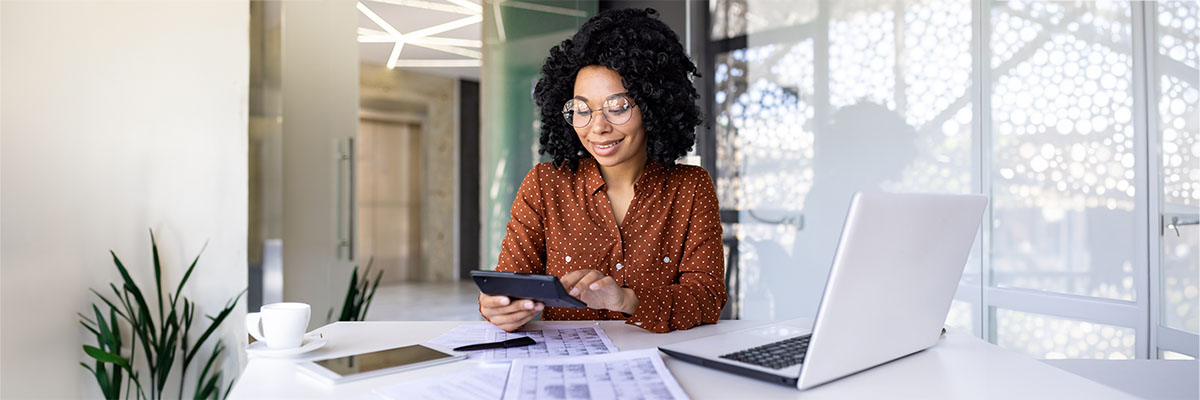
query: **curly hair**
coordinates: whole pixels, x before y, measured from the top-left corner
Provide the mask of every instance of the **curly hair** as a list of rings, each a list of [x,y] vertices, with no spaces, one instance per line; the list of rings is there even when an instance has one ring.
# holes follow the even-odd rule
[[[692,148],[695,142],[695,128],[702,123],[700,108],[697,104],[699,96],[689,76],[700,77],[695,64],[688,58],[678,37],[667,25],[658,19],[658,12],[651,8],[641,9],[617,9],[604,11],[589,19],[573,37],[552,48],[541,70],[541,76],[534,89],[534,99],[541,115],[540,154],[550,155],[556,168],[565,165],[577,170],[579,160],[590,157],[574,130],[562,116],[562,105],[574,96],[574,84],[577,73],[584,67],[596,65],[605,67],[618,73],[630,95],[641,110],[646,137],[646,151],[649,160],[672,165]]]

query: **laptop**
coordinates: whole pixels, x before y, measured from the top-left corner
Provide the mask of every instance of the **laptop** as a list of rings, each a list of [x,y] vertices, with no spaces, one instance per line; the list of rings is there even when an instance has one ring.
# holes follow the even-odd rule
[[[761,380],[808,389],[926,349],[936,344],[982,219],[988,198],[981,195],[858,193],[853,196],[814,323],[809,326],[806,319],[791,320],[682,342],[660,347],[661,351],[677,359]]]

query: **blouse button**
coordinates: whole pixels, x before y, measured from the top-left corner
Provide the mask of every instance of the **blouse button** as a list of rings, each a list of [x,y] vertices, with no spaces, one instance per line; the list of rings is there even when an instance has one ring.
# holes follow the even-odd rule
[[[570,262],[572,258],[570,256],[566,256],[565,259],[566,262]]]
[[[663,260],[664,263],[668,263],[670,262],[670,258],[668,257],[664,257]]]
[[[623,265],[619,263],[617,263],[616,266],[615,266],[617,270],[619,270],[623,268]]]

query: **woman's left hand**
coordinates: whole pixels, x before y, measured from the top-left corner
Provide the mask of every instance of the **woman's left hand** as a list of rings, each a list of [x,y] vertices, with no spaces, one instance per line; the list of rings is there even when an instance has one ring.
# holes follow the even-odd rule
[[[584,269],[571,272],[560,278],[560,282],[570,295],[575,297],[587,304],[589,308],[600,309],[606,309],[631,314],[637,309],[637,299],[632,289],[620,287],[612,277],[605,275],[599,271],[590,269]]]

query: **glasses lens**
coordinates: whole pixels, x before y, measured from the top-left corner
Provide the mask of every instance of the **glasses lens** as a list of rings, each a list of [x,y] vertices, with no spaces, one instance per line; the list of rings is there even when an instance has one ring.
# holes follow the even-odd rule
[[[579,128],[586,126],[590,121],[592,112],[585,103],[572,99],[564,103],[563,114],[567,122],[573,126]]]
[[[603,111],[609,123],[616,125],[620,125],[628,122],[632,114],[631,110],[633,106],[632,102],[625,96],[617,96],[607,100],[604,104]]]

